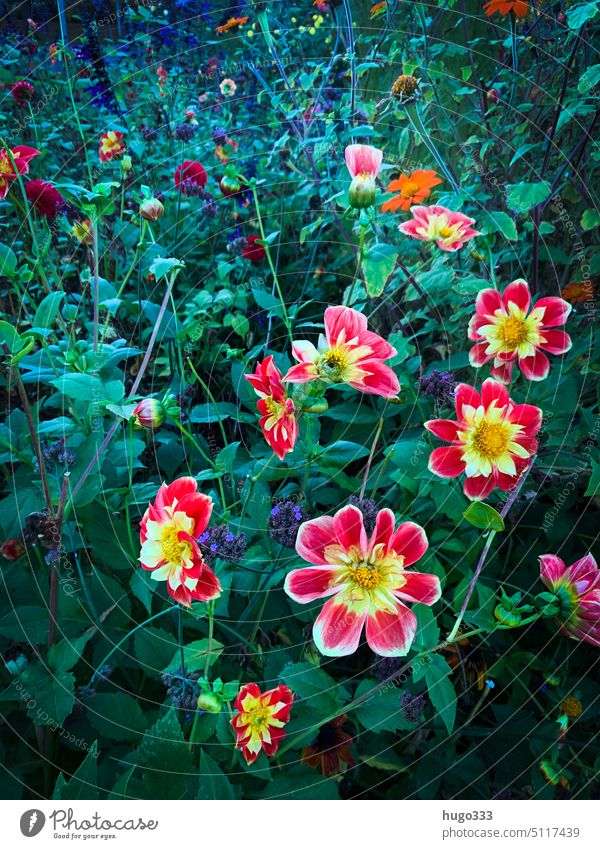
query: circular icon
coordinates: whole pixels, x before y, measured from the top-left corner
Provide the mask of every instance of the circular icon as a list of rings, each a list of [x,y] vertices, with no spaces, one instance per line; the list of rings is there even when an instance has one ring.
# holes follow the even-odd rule
[[[23,835],[27,837],[32,837],[38,835],[44,827],[45,821],[45,815],[40,809],[31,809],[22,814],[20,821],[20,828]]]

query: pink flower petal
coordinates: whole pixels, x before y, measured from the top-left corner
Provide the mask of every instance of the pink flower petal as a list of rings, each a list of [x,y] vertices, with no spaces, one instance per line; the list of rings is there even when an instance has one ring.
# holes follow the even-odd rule
[[[346,147],[345,152],[346,163],[351,176],[354,177],[360,174],[367,174],[374,177],[378,174],[383,158],[383,152],[379,149],[369,145],[357,144],[353,144]]]
[[[540,350],[536,350],[535,355],[519,359],[519,367],[524,376],[529,380],[534,381],[539,381],[545,379],[549,373],[550,365],[548,357]]]
[[[417,620],[415,614],[408,608],[399,602],[394,612],[378,610],[368,616],[366,622],[366,639],[371,649],[378,655],[392,657],[405,656],[408,652],[416,635]]]
[[[350,385],[354,388],[360,391],[381,396],[387,398],[394,398],[400,393],[400,384],[397,377],[391,368],[381,363],[373,361],[360,364],[361,368],[364,368],[367,373],[362,377],[360,381],[350,381]]]
[[[369,542],[369,550],[373,549],[376,544],[383,544],[387,548],[394,532],[395,522],[395,517],[393,512],[388,508],[384,508],[378,512],[374,529]]]
[[[572,308],[568,302],[558,297],[545,297],[537,301],[534,306],[536,310],[540,308],[544,308],[543,321],[543,328],[559,326],[565,324]]]
[[[336,343],[339,337],[343,335],[343,341],[347,342],[358,337],[362,332],[367,331],[367,319],[365,315],[358,311],[344,306],[333,306],[326,309],[324,314],[325,334],[328,342],[331,346]]]
[[[522,404],[515,406],[511,412],[510,417],[510,421],[514,423],[519,424],[524,428],[524,432],[526,436],[535,436],[538,432],[542,423],[542,410],[534,405]]]
[[[465,480],[463,490],[466,496],[472,500],[482,500],[488,496],[493,489],[496,483],[495,477],[491,474],[489,477],[479,476],[470,477]]]
[[[494,364],[490,369],[490,374],[493,378],[506,385],[510,384],[512,378],[512,374],[514,366],[514,361],[502,362],[500,360],[496,360]]]
[[[390,540],[389,547],[395,551],[404,558],[403,566],[407,567],[413,564],[422,557],[427,550],[429,545],[425,531],[420,525],[412,522],[405,522],[400,525]]]
[[[497,310],[501,310],[504,312],[500,294],[496,289],[488,288],[489,289],[484,289],[479,292],[476,299],[476,313],[482,316],[493,316]]]
[[[358,648],[362,631],[366,617],[366,609],[359,612],[347,607],[344,601],[338,596],[326,602],[313,627],[313,638],[318,650],[325,656],[339,657],[353,654]]]
[[[447,442],[455,442],[457,439],[457,433],[460,428],[458,422],[446,419],[439,419],[427,421],[423,424],[426,429],[437,437]]]
[[[457,386],[455,393],[455,404],[457,415],[460,421],[463,419],[462,411],[463,405],[467,405],[476,408],[481,405],[481,398],[479,393],[474,388],[467,384],[462,383]]]
[[[482,383],[481,397],[484,408],[489,407],[495,400],[497,409],[507,406],[509,402],[509,395],[505,385],[493,379],[489,378]]]
[[[572,345],[572,341],[569,335],[563,331],[559,330],[543,330],[543,336],[545,341],[540,343],[539,347],[551,354],[558,355],[562,355],[571,349]]]
[[[427,605],[431,605],[438,601],[441,595],[441,588],[439,578],[433,574],[410,572],[405,572],[404,576],[406,583],[394,593],[397,597],[405,601],[420,603]]]
[[[463,459],[463,447],[451,446],[434,449],[431,454],[428,463],[428,467],[431,472],[441,477],[448,478],[457,477],[465,471],[465,463]]]
[[[320,598],[324,598],[336,593],[340,590],[340,586],[333,584],[340,573],[340,569],[333,567],[308,567],[291,571],[285,578],[284,589],[288,596],[298,603],[305,604]]]
[[[328,546],[336,544],[337,540],[334,530],[334,518],[326,515],[303,523],[300,527],[296,542],[296,551],[306,561],[319,566],[329,565],[324,556],[324,549]]]
[[[528,312],[531,301],[531,297],[529,287],[525,280],[520,279],[513,282],[506,287],[502,296],[503,303],[507,310],[510,302],[514,303],[519,309],[526,313]]]
[[[567,568],[564,562],[559,556],[551,554],[539,555],[540,567],[540,575],[543,582],[551,589],[562,577]]]
[[[302,364],[292,366],[288,371],[284,378],[284,381],[294,383],[302,383],[316,380],[319,376],[316,367],[310,363]]]
[[[364,528],[362,512],[353,505],[349,505],[336,512],[333,518],[333,531],[340,545],[346,552],[353,547],[366,554],[367,544],[367,536]]]
[[[486,353],[488,345],[488,342],[480,342],[471,348],[469,355],[469,360],[471,365],[476,368],[480,367],[491,360],[493,356]]]

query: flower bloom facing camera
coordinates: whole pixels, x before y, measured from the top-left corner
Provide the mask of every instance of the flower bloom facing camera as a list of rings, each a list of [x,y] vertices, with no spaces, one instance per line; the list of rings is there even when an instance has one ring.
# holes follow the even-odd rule
[[[396,196],[385,202],[382,206],[382,211],[394,212],[399,210],[408,211],[414,204],[420,204],[429,197],[432,188],[442,183],[442,181],[434,170],[417,170],[408,175],[404,173],[397,179],[391,181],[387,189],[388,193],[397,192]]]
[[[542,424],[542,411],[537,407],[525,404],[516,405],[510,398],[504,385],[491,378],[484,381],[480,393],[467,384],[458,384],[455,395],[457,421],[442,419],[427,421],[424,426],[437,437],[451,443],[450,447],[437,448],[430,455],[429,470],[441,477],[452,478],[467,474],[463,490],[469,499],[480,500],[486,498],[496,486],[505,491],[512,489],[536,452],[538,444],[535,438]]]
[[[271,447],[278,458],[283,459],[287,453],[293,449],[298,436],[298,427],[295,415],[294,403],[288,396],[282,380],[282,373],[275,365],[272,356],[268,356],[263,362],[258,364],[254,373],[245,375],[259,397],[257,404],[260,415],[260,426],[267,444]]]
[[[39,150],[24,146],[17,146],[11,150],[14,166],[7,149],[0,149],[0,199],[4,199],[9,191],[11,185],[18,176],[28,173],[30,160],[39,155]]]
[[[571,338],[563,331],[554,328],[565,323],[572,307],[563,299],[556,297],[547,297],[539,299],[531,310],[531,294],[526,280],[517,280],[510,284],[501,296],[496,289],[486,289],[479,292],[476,302],[476,311],[469,324],[468,338],[476,343],[470,352],[471,366],[479,367],[493,360],[490,374],[505,384],[510,382],[515,361],[525,377],[533,382],[547,378],[550,362],[544,351],[554,355],[565,354],[571,347]]]
[[[140,561],[143,568],[151,572],[151,578],[156,581],[166,581],[169,594],[177,601],[186,606],[190,606],[193,600],[206,601],[219,597],[221,590],[220,582],[204,561],[196,539],[207,527],[212,511],[212,500],[207,496],[197,492],[197,482],[191,477],[181,477],[169,485],[162,484],[153,503],[149,505],[140,524],[140,540],[141,544]]]
[[[91,245],[93,240],[92,227],[91,219],[82,219],[74,222],[71,229],[71,234],[73,238],[77,240],[80,244]]]
[[[224,97],[232,97],[235,93],[237,89],[237,86],[234,80],[229,78],[227,78],[222,80],[219,86],[221,93]]]
[[[100,138],[99,151],[100,162],[104,163],[119,157],[124,153],[126,148],[123,140],[124,134],[118,131],[111,130],[102,134]]]
[[[435,242],[442,251],[453,252],[459,250],[467,241],[480,234],[471,227],[476,221],[459,212],[454,212],[442,206],[416,206],[411,209],[413,220],[400,224],[398,228],[404,234],[421,241],[428,242]]]
[[[303,604],[332,596],[324,605],[313,626],[313,638],[319,651],[326,656],[346,656],[357,651],[364,626],[366,633],[366,642],[375,653],[384,656],[405,656],[409,650],[416,632],[417,622],[415,614],[403,601],[433,605],[441,595],[438,576],[406,570],[426,553],[428,542],[423,528],[413,522],[404,522],[395,529],[395,518],[392,510],[384,509],[378,512],[374,529],[370,537],[366,534],[362,513],[357,507],[350,505],[338,511],[333,517],[325,516],[305,522],[300,529],[296,544],[298,554],[314,566],[293,570],[286,576],[284,589],[293,600]]]
[[[268,758],[276,753],[280,742],[285,735],[284,726],[289,721],[291,708],[294,698],[290,689],[283,684],[262,694],[257,684],[252,683],[241,686],[234,705],[238,712],[231,720],[231,724],[236,734],[236,748],[240,749],[247,763],[252,765],[263,749]]]
[[[600,648],[600,571],[594,558],[590,553],[568,567],[558,555],[547,554],[540,556],[540,575],[543,582],[555,595],[560,608],[558,614],[562,632],[577,640],[587,642]]]
[[[367,318],[361,313],[345,306],[327,307],[324,315],[325,335],[319,338],[318,348],[308,341],[302,340],[293,343],[293,356],[300,364],[291,367],[284,380],[294,383],[304,383],[317,380],[330,384],[345,383],[362,392],[379,395],[388,398],[396,397],[400,390],[399,381],[392,369],[384,364],[384,360],[394,357],[397,352],[385,339],[367,329]]]
[[[382,162],[383,154],[381,150],[368,145],[353,144],[346,147],[345,152],[346,163],[352,179],[349,191],[349,202],[352,207],[358,209],[366,208],[372,205],[375,199],[376,187],[375,181]]]
[[[174,174],[174,183],[176,187],[185,194],[190,193],[189,189],[195,187],[203,190],[207,182],[207,172],[199,161],[184,161],[176,170]]]

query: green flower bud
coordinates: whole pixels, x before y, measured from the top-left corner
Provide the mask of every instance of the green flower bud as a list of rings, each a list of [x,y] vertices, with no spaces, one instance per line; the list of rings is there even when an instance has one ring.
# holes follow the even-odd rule
[[[356,209],[364,209],[370,206],[374,203],[376,192],[376,185],[374,176],[366,174],[358,174],[352,180],[349,191],[349,198],[350,206]]]
[[[146,398],[138,403],[133,412],[135,424],[140,427],[145,429],[152,430],[156,429],[162,425],[166,418],[166,414],[164,406],[158,399],[152,398]]]
[[[223,702],[220,696],[210,691],[201,692],[198,698],[198,709],[209,713],[216,714],[220,713]]]

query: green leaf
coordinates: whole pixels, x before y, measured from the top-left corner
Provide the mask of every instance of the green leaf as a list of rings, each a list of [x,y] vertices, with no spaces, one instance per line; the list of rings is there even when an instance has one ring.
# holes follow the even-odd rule
[[[209,642],[207,638],[203,638],[192,642],[184,647],[184,651],[185,665],[188,670],[193,671],[204,670],[208,654],[209,656],[209,666],[213,665],[219,657],[225,646],[213,638],[210,642],[210,655],[209,652]],[[164,671],[173,670],[181,666],[181,655],[179,647],[178,647]]]
[[[592,90],[600,81],[600,64],[595,64],[588,68],[581,76],[578,83],[578,90],[581,94],[585,94]]]
[[[48,610],[44,607],[31,605],[27,606],[20,606],[4,615],[0,621],[0,635],[18,641],[25,641],[33,646],[46,641],[48,630]]]
[[[224,799],[231,800],[235,799],[235,795],[234,790],[229,780],[212,758],[211,758],[203,750],[200,756],[199,777],[199,790],[196,798],[199,800],[219,800]]]
[[[379,688],[370,698],[358,706],[353,713],[366,729],[377,734],[385,731],[394,732],[401,730],[408,730],[414,728],[415,724],[407,721],[404,717],[400,700],[401,689],[397,683],[390,683],[386,685],[379,683]],[[374,687],[378,687],[378,682],[373,679],[364,679],[360,684],[355,693],[356,699]]]
[[[5,321],[0,321],[0,354],[4,354],[3,346],[6,345],[10,354],[17,354],[24,346],[25,342],[19,334],[11,324]]]
[[[567,21],[570,28],[574,30],[578,30],[589,20],[594,19],[600,10],[600,5],[598,0],[577,5],[567,12]]]
[[[142,781],[147,799],[179,799],[185,795],[192,773],[191,754],[185,742],[183,734],[177,718],[175,709],[173,707],[145,733],[143,741],[134,754],[136,764],[143,770]]]
[[[425,679],[427,684],[429,697],[438,715],[442,720],[449,734],[451,734],[455,723],[457,702],[455,690],[448,676],[452,672],[446,661],[438,655],[432,655],[425,673]]]
[[[505,526],[501,515],[492,507],[486,503],[474,501],[469,506],[463,515],[465,520],[475,527],[484,530],[503,531]]]
[[[180,271],[179,270],[185,267],[185,263],[177,258],[164,258],[160,257],[153,261],[150,266],[150,272],[155,276],[157,281],[163,278],[174,270]]]
[[[588,231],[593,229],[597,227],[600,223],[600,214],[597,210],[593,209],[588,209],[583,212],[581,219],[581,226],[584,231]]]
[[[124,692],[116,693],[98,693],[86,700],[87,716],[90,723],[101,736],[116,741],[132,741],[139,742],[140,737],[147,727],[149,723],[136,698]]]
[[[307,707],[316,713],[325,715],[333,713],[340,708],[340,700],[339,687],[335,680],[328,675],[325,671],[308,663],[304,662],[290,665],[284,668],[280,677],[294,693],[295,697],[306,701]]]
[[[488,212],[484,218],[483,223],[488,233],[499,232],[509,241],[515,241],[519,238],[516,226],[512,218],[507,213],[500,211]]]
[[[75,678],[71,672],[61,672],[60,677],[53,671],[39,664],[33,664],[24,670],[20,679],[23,685],[24,690],[21,694],[27,705],[28,715],[35,725],[62,727],[64,720],[71,712],[74,702],[74,690]]]
[[[385,244],[376,243],[368,251],[363,261],[363,271],[367,292],[370,297],[379,297],[383,292],[386,284],[393,272],[395,267],[398,255],[398,251],[392,246]]]
[[[15,272],[17,265],[17,258],[13,250],[7,245],[0,243],[0,276],[4,276],[11,277]]]
[[[65,296],[63,292],[55,291],[47,294],[36,310],[33,321],[33,330],[38,329],[49,330],[54,322],[59,310],[61,303]]]
[[[70,671],[80,658],[86,644],[93,634],[95,629],[92,629],[85,634],[79,637],[69,639],[65,639],[51,647],[48,653],[48,664],[58,677],[63,673]]]
[[[98,790],[97,763],[98,752],[97,747],[97,740],[92,745],[83,761],[69,781],[65,780],[62,772],[58,777],[52,798],[56,800],[75,800],[79,799],[94,800],[99,799]]]
[[[547,199],[550,193],[550,185],[545,181],[541,182],[531,183],[522,182],[517,184],[507,185],[507,202],[509,207],[515,211],[521,213],[525,213],[540,204]]]

